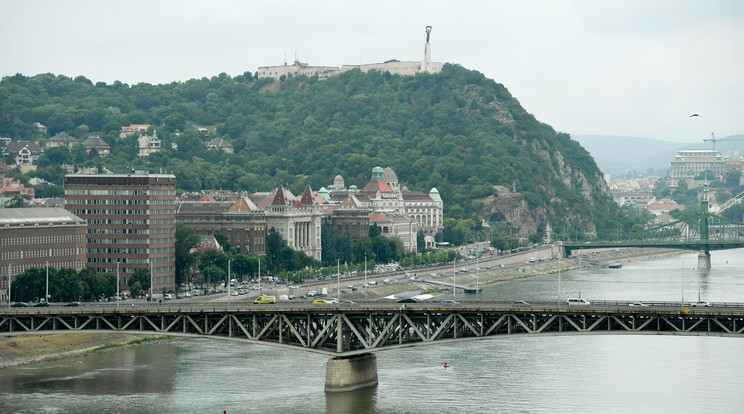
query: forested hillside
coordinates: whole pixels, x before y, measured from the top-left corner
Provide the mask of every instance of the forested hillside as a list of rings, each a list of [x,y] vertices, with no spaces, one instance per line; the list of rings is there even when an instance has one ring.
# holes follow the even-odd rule
[[[542,231],[547,222],[558,235],[581,237],[583,232],[615,235],[620,227],[629,228],[608,193],[594,160],[576,141],[533,118],[503,86],[475,71],[448,64],[441,73],[403,77],[387,73],[350,71],[324,80],[302,77],[274,81],[270,79],[257,80],[249,73],[235,77],[224,75],[162,85],[93,83],[84,77],[71,78],[49,74],[5,77],[0,84],[0,136],[37,141],[43,147],[45,140],[63,130],[81,141],[95,133],[112,146],[112,153],[104,157],[86,153],[79,145],[71,151],[52,147],[40,161],[36,175],[61,185],[63,173],[58,166],[63,163],[112,169],[130,168],[175,172],[180,190],[223,189],[252,192],[283,184],[298,194],[308,182],[314,189],[329,185],[338,173],[351,185],[364,186],[374,166],[393,167],[403,187],[427,192],[436,186],[445,202],[445,214],[454,221],[468,219],[476,228],[484,218],[482,201],[497,196],[495,185],[510,187],[525,198],[529,213]],[[165,148],[145,160],[138,160],[136,136],[119,139],[121,127],[131,124],[152,124]],[[235,154],[205,150],[205,141],[220,136],[235,146]],[[33,125],[36,121],[48,127],[48,133],[41,133]],[[211,133],[207,139],[195,127],[206,127]]]

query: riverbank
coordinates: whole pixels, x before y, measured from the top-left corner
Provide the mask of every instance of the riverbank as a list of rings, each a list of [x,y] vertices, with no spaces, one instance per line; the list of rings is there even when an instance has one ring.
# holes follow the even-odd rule
[[[470,287],[481,286],[557,273],[559,269],[563,272],[581,268],[597,268],[631,262],[650,260],[683,254],[687,252],[686,250],[649,248],[622,248],[620,249],[598,249],[579,256],[571,257],[562,260],[554,259],[525,263],[498,257],[477,264],[471,261],[456,267],[457,273],[454,281],[456,285]],[[450,269],[446,271],[430,272],[417,272],[417,280],[411,280],[412,271],[396,277],[389,277],[390,283],[370,286],[367,293],[370,299],[382,298],[397,294],[401,292],[418,291],[435,294],[446,289],[425,282],[431,280],[452,285],[454,269]],[[354,297],[363,298],[364,294],[356,291]],[[464,268],[468,272],[460,272]],[[475,266],[479,268],[477,272]]]
[[[22,335],[0,338],[0,368],[74,357],[85,354],[103,352],[130,347],[163,342],[173,340],[171,337],[117,333],[78,333],[74,334]]]

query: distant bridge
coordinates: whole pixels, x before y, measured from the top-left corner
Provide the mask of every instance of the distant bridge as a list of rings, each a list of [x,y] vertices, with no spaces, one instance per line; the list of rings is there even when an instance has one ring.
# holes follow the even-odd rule
[[[681,303],[667,302],[654,303],[649,306],[629,306],[628,302],[595,302],[587,306],[570,306],[553,303],[516,304],[495,302],[470,302],[459,304],[396,304],[372,302],[364,305],[342,305],[284,304],[240,307],[219,305],[155,306],[117,310],[111,305],[75,308],[51,307],[42,310],[11,308],[0,311],[0,336],[23,334],[99,332],[122,332],[230,339],[280,346],[325,354],[333,357],[326,366],[326,390],[341,391],[377,384],[376,357],[370,353],[379,350],[432,344],[443,341],[470,340],[509,335],[560,334],[591,334],[596,333],[674,335],[708,335],[744,337],[744,303],[720,303],[708,308],[684,308]]]
[[[564,255],[576,250],[602,248],[645,247],[682,249],[699,251],[698,262],[698,269],[711,268],[710,251],[717,250],[744,248],[744,223],[735,222],[720,216],[723,211],[741,202],[744,197],[744,192],[733,198],[719,207],[717,214],[710,214],[707,185],[701,199],[701,212],[697,219],[693,222],[679,220],[660,226],[650,228],[621,240],[611,240],[563,243]]]

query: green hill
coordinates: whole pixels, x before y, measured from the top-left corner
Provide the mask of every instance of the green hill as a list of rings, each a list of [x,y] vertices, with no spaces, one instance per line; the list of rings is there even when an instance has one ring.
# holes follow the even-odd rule
[[[619,225],[623,225],[595,162],[584,148],[564,133],[558,133],[529,114],[505,87],[475,71],[447,64],[441,73],[403,77],[387,73],[350,71],[324,80],[302,77],[274,81],[269,79],[254,80],[250,73],[234,77],[226,75],[161,85],[92,82],[81,76],[74,79],[49,74],[6,77],[0,83],[0,135],[42,142],[62,130],[82,140],[90,134],[98,134],[113,148],[107,157],[88,156],[79,146],[73,150],[49,149],[36,174],[61,184],[61,162],[112,169],[126,168],[174,171],[181,190],[219,188],[252,192],[283,184],[298,194],[307,182],[315,189],[329,184],[338,173],[351,185],[364,186],[374,166],[393,167],[402,186],[425,192],[436,186],[445,202],[445,214],[452,219],[471,219],[474,223],[511,217],[496,187],[514,189],[522,212],[508,221],[523,234],[543,231],[547,223],[565,237],[577,232],[616,234]],[[165,148],[145,160],[138,160],[136,137],[117,138],[121,127],[131,123],[152,124]],[[204,142],[219,135],[234,146],[235,154],[204,150]],[[36,121],[48,126],[48,133],[41,133],[33,125]],[[196,125],[212,131],[208,139],[197,132]]]

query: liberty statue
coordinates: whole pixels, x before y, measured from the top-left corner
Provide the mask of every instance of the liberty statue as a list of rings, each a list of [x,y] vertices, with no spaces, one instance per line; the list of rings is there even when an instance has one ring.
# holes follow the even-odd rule
[[[425,31],[426,29],[426,43],[429,43],[430,37],[430,33],[432,29],[432,26],[426,26]]]

